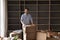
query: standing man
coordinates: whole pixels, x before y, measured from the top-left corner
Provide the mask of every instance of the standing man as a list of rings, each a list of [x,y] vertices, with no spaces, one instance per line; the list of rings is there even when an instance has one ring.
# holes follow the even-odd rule
[[[22,26],[23,32],[23,40],[26,40],[26,28],[27,26],[26,25],[32,26],[36,26],[33,24],[33,21],[31,15],[29,13],[29,9],[27,8],[24,9],[24,14],[22,14],[21,19]]]

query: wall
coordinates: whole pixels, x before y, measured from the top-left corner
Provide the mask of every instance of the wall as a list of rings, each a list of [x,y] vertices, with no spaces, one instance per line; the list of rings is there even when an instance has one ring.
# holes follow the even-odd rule
[[[7,32],[7,3],[6,5],[7,1],[5,0],[0,0],[0,5],[1,3],[0,8],[1,8],[0,13],[1,18],[0,19],[0,35],[1,37],[5,37]]]
[[[0,1],[0,37],[1,35],[1,0]]]

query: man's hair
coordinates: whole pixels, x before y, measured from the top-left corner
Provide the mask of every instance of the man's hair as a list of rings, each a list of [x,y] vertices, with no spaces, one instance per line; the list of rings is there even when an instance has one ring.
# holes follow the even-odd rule
[[[29,10],[29,8],[25,8],[24,11],[25,9]]]

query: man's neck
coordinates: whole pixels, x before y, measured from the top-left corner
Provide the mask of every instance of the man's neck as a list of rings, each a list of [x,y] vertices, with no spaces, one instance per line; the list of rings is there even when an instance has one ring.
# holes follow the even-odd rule
[[[28,13],[24,13],[27,15],[28,15]]]

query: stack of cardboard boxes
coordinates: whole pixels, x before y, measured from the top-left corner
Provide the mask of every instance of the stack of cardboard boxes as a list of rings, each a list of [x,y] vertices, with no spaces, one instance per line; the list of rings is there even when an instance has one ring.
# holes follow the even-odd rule
[[[1,37],[0,37],[0,40],[4,39]]]

